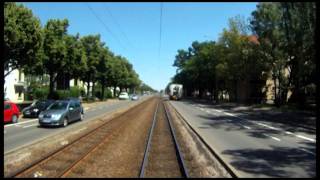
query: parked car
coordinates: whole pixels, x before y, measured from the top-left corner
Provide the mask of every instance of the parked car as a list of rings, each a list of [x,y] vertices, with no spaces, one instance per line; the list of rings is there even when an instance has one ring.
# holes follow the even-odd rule
[[[126,100],[129,99],[129,96],[127,92],[121,92],[118,98],[121,100],[122,99]]]
[[[81,99],[79,98],[73,97],[69,97],[65,99],[68,100],[73,100],[79,102],[81,106],[81,113],[84,114],[84,109],[82,105],[82,97]]]
[[[40,100],[38,101],[37,101],[29,106],[23,109],[22,112],[24,117],[32,117],[37,118],[39,114],[47,108],[53,103],[56,101],[54,100]]]
[[[18,107],[15,103],[8,101],[4,101],[4,123],[12,122],[13,123],[17,123],[18,121],[19,116],[20,112],[19,108]]]
[[[60,100],[56,101],[52,104],[44,111],[42,111],[39,115],[39,122],[40,126],[61,126],[61,125],[65,127],[71,122],[78,120],[82,120],[83,118],[82,107],[79,101],[73,100]]]
[[[131,100],[138,100],[139,98],[139,96],[135,94],[134,94],[131,96]]]

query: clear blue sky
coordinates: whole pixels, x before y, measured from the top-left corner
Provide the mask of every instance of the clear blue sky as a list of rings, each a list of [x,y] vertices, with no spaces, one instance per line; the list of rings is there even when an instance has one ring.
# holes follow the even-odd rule
[[[92,34],[100,34],[103,42],[117,55],[121,55],[127,58],[133,65],[141,80],[157,90],[164,89],[167,84],[174,75],[176,70],[172,65],[178,49],[187,49],[193,41],[217,40],[223,29],[228,27],[228,19],[237,15],[241,15],[247,18],[256,7],[256,3],[199,3],[182,3],[164,2],[162,12],[162,35],[160,57],[158,52],[159,48],[160,26],[160,11],[161,3],[154,2],[152,3],[87,3],[83,2],[79,3],[29,3],[22,3],[32,10],[35,16],[39,17],[42,25],[46,23],[48,19],[60,19],[67,18],[69,22],[68,34],[75,34],[79,32],[81,36]],[[105,27],[93,13],[89,8],[88,4],[96,14],[110,30],[109,32]]]

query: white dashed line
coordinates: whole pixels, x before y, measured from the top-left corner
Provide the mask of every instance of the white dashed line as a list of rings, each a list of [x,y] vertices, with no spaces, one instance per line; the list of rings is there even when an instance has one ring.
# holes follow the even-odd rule
[[[24,128],[25,128],[38,125],[39,124],[32,124],[30,125],[21,127]]]
[[[226,112],[223,112],[226,114],[231,116],[236,117],[236,116],[230,113]]]
[[[316,154],[308,150],[301,148],[303,149],[299,149],[310,154],[314,155],[315,157]]]
[[[33,119],[35,120],[31,120],[23,122],[12,124],[6,125],[3,127],[17,126],[19,127],[20,124],[23,124],[31,122],[38,121],[38,119]]]
[[[316,140],[311,138],[305,137],[301,135],[294,135],[297,137],[307,140],[314,142],[316,142]]]
[[[280,139],[266,134],[262,134],[273,139],[277,141],[282,141]]]
[[[243,124],[243,127],[247,129],[251,129],[251,127],[245,126]]]
[[[295,136],[302,139],[308,140],[312,142],[316,142],[316,140],[311,138],[305,137],[300,135],[296,135],[288,131],[285,131],[286,134],[294,135]],[[275,130],[281,131],[281,129],[270,126],[262,123],[258,123],[253,121],[250,121],[251,122],[259,125],[262,126]],[[230,113],[221,111],[216,109],[215,109],[216,111],[225,113],[226,114],[230,116],[236,117],[240,119],[249,121],[250,120],[242,118]],[[278,139],[277,137],[276,139]]]
[[[292,134],[294,133],[287,131],[285,133],[290,135],[294,135]]]
[[[277,128],[261,123],[259,123],[253,122],[255,123],[262,126],[267,127],[274,130],[279,130],[281,129]]]

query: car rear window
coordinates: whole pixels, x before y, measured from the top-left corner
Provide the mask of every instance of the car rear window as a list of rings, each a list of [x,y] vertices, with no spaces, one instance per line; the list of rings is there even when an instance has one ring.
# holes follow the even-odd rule
[[[49,109],[53,110],[58,109],[66,109],[68,104],[68,102],[56,102],[50,106]]]
[[[4,110],[7,110],[11,108],[11,105],[9,104],[5,104],[4,106]]]
[[[80,103],[79,102],[75,102],[75,107],[78,108],[80,107]]]

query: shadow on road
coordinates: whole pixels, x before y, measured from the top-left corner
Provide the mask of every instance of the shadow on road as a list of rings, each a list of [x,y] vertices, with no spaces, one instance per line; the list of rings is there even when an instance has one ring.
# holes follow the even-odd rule
[[[271,149],[250,149],[230,150],[226,150],[222,152],[222,154],[232,156],[231,158],[233,159],[230,164],[234,166],[237,169],[245,172],[254,174],[259,175],[264,175],[272,177],[316,177],[316,163],[315,156],[309,154],[303,153],[297,148],[291,148],[275,146],[271,146]],[[295,167],[300,167],[298,169]]]
[[[200,105],[204,108],[215,109],[219,109],[227,112],[234,113],[241,118],[247,119],[251,121],[261,121],[272,122],[276,126],[291,132],[299,132],[311,134],[316,134],[315,116],[309,114],[293,113],[287,113],[275,112],[271,110],[254,110],[242,107],[235,110],[236,104],[217,105],[204,101],[198,101],[196,102],[188,99],[180,101],[188,105]],[[233,118],[235,117],[229,116],[225,116],[228,118]],[[221,116],[218,117],[221,118]]]

